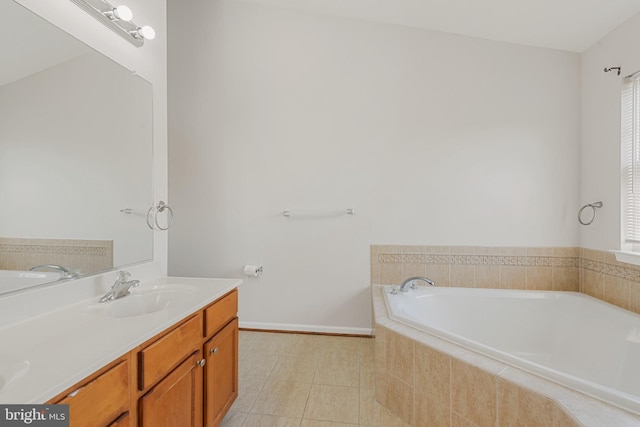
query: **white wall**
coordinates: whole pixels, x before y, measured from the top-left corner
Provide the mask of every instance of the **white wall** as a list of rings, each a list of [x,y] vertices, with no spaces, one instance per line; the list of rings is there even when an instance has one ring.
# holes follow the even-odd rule
[[[136,48],[99,22],[68,0],[52,0],[44,2],[39,0],[16,0],[16,1],[117,62],[135,72],[153,85],[154,98],[153,102],[154,164],[154,200],[167,200],[167,159],[166,76],[166,42],[167,38],[166,19],[166,5],[164,0],[128,0],[127,4],[135,12],[134,21],[141,25],[152,25],[158,34],[155,40],[148,42],[141,48]],[[154,260],[162,271],[166,272],[167,258],[167,233],[156,232],[154,236]],[[15,42],[19,42],[18,35]]]
[[[170,194],[178,215],[170,233],[169,274],[174,275],[239,277],[244,263],[264,265],[261,279],[248,279],[240,290],[240,317],[244,325],[366,333],[370,327],[369,244],[483,245],[490,246],[574,246],[579,242],[577,225],[580,91],[580,60],[577,54],[519,46],[369,22],[302,13],[225,0],[200,3],[169,0]],[[329,209],[354,207],[358,215],[329,218],[285,219],[280,214],[285,209]]]
[[[636,15],[617,29],[608,35],[582,55],[582,79],[583,83],[582,102],[580,205],[602,200],[605,206],[597,212],[598,217],[591,226],[581,228],[581,246],[601,250],[620,249],[621,237],[621,206],[620,191],[621,185],[620,162],[620,98],[625,76],[640,70],[640,58],[637,45],[640,35],[640,15]],[[604,73],[604,67],[622,66],[621,76],[617,76],[614,72]]]

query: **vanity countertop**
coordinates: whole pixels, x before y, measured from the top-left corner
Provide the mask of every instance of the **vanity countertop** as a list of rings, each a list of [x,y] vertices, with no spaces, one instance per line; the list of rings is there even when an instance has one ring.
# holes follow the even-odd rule
[[[133,317],[110,317],[105,313],[111,303],[97,304],[97,298],[87,299],[0,327],[0,403],[7,404],[43,403],[142,343],[239,286],[243,281],[239,279],[221,279],[163,277],[143,281],[139,287],[132,290],[132,294],[168,288],[183,288],[189,290],[188,296],[180,298],[164,310]],[[34,292],[30,297],[37,298],[38,294]],[[0,299],[0,312],[3,303]]]

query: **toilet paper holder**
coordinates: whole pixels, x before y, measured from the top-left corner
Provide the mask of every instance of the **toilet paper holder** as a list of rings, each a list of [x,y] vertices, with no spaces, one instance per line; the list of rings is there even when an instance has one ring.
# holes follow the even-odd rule
[[[263,266],[247,265],[245,265],[243,271],[245,276],[250,277],[256,277],[259,275],[263,272]]]

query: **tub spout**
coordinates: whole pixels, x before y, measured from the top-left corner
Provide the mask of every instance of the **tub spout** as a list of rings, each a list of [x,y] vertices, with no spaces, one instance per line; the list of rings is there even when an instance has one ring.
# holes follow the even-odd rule
[[[60,279],[67,279],[74,278],[78,277],[78,273],[70,270],[66,268],[59,265],[51,264],[44,264],[42,265],[38,265],[30,268],[29,271],[37,271],[45,269],[53,270],[60,274]]]
[[[407,288],[415,289],[416,287],[416,281],[422,281],[426,283],[431,286],[436,286],[434,281],[428,278],[424,277],[412,277],[403,281],[399,289],[400,292],[407,292],[408,290]]]

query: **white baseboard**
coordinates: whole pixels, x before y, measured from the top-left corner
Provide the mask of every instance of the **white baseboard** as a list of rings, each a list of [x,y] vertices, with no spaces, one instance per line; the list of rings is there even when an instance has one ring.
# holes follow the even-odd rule
[[[239,325],[240,328],[261,330],[278,331],[285,331],[319,333],[346,335],[373,335],[373,330],[369,328],[338,327],[334,326],[314,325],[287,324],[258,322],[248,322],[240,320]]]

